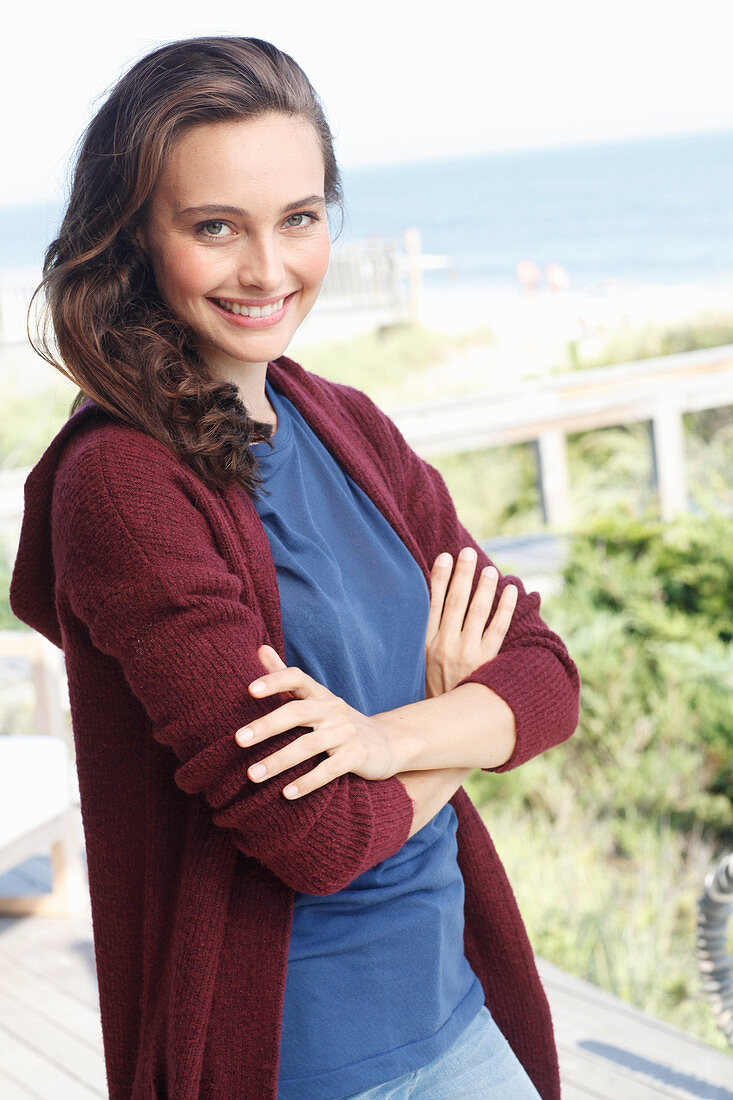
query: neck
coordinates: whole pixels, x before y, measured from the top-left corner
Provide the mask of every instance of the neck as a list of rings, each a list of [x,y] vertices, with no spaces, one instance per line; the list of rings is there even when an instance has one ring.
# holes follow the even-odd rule
[[[247,363],[230,360],[225,363],[209,362],[209,366],[215,378],[232,382],[236,385],[245,408],[252,419],[277,426],[277,416],[265,393],[265,386],[267,363]]]

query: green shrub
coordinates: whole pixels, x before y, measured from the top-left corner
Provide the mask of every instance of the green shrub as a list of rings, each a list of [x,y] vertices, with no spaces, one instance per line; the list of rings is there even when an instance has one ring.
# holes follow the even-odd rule
[[[733,516],[685,516],[671,524],[623,515],[602,517],[573,537],[564,571],[562,592],[542,604],[545,621],[562,635],[582,677],[579,728],[571,739],[513,771],[498,775],[474,770],[465,786],[479,808],[505,863],[536,951],[557,965],[690,1032],[721,1050],[728,1049],[701,989],[695,957],[696,905],[707,869],[733,844],[733,651],[730,610],[733,605]]]
[[[641,325],[621,324],[605,337],[573,342],[568,346],[566,357],[556,365],[555,370],[583,369],[634,361],[690,351],[733,344],[733,313],[706,309],[676,324],[650,321]]]

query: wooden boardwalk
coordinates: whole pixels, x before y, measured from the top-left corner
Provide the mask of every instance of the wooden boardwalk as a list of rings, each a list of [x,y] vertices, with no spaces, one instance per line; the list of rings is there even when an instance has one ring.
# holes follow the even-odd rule
[[[0,917],[0,1100],[90,1100],[107,1097],[90,917]],[[565,1100],[652,1100],[664,1097],[703,1100],[733,1100],[733,1058],[709,1047],[677,1029],[648,1016],[599,989],[539,959],[540,970],[552,1008],[559,1048]],[[39,855],[0,879],[0,894],[25,893],[50,888],[49,860]]]

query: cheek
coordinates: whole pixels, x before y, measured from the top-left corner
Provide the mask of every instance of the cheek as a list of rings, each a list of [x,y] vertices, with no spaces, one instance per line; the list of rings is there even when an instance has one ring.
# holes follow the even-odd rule
[[[162,295],[169,300],[178,300],[198,296],[207,292],[211,285],[210,258],[182,245],[177,247],[175,245],[165,250],[156,266],[156,279]]]
[[[320,283],[326,275],[330,256],[330,240],[327,236],[317,242],[313,242],[307,254],[303,256],[301,270],[303,276],[312,284]]]

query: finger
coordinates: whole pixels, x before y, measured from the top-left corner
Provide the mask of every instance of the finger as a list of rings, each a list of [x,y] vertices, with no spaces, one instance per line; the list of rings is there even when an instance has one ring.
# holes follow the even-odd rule
[[[326,785],[330,782],[349,771],[348,764],[341,761],[339,753],[324,761],[311,771],[286,786],[283,790],[283,795],[288,798],[298,798]]]
[[[311,759],[321,753],[334,751],[343,742],[338,739],[337,731],[319,729],[296,738],[293,742],[248,768],[248,777],[256,782],[262,782],[286,770]]]
[[[516,586],[508,583],[502,591],[496,611],[484,633],[481,644],[481,649],[484,662],[493,659],[499,652],[512,620],[518,597],[518,590]]]
[[[276,650],[270,645],[264,644],[259,647],[257,651],[258,656],[269,672],[276,671],[287,667],[285,663],[280,657]]]
[[[470,595],[477,561],[477,555],[473,547],[465,547],[459,554],[444,603],[443,612],[440,625],[440,632],[446,634],[449,639],[457,637],[462,629]]]
[[[438,630],[440,623],[453,560],[449,553],[441,553],[436,559],[431,570],[430,605],[426,634],[426,647],[430,644]]]
[[[300,726],[310,726],[321,720],[325,713],[324,701],[316,699],[295,699],[256,719],[235,732],[235,740],[241,747],[250,747],[268,738]]]
[[[296,698],[321,698],[328,694],[328,690],[297,666],[282,667],[278,670],[268,673],[251,682],[248,687],[249,693],[258,698],[263,698],[282,692],[290,692]]]
[[[495,595],[498,578],[498,570],[493,566],[487,566],[482,570],[472,599],[466,614],[463,629],[464,641],[467,646],[478,648],[489,619]]]
[[[287,667],[275,649],[269,645],[262,645],[257,649],[257,654],[261,662],[265,667],[268,672],[278,671]],[[288,691],[282,693],[293,699],[292,692]]]

